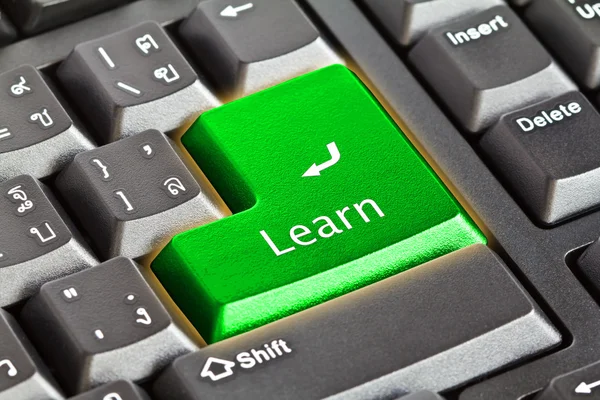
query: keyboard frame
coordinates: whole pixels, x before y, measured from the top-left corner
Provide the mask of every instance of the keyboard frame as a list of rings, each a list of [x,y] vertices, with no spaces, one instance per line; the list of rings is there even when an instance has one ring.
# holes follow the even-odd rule
[[[504,260],[563,335],[563,342],[560,348],[517,367],[508,367],[479,383],[471,384],[457,390],[460,400],[490,399],[501,400],[523,399],[542,388],[553,378],[596,361],[600,359],[600,308],[571,269],[577,254],[600,235],[600,212],[591,212],[550,229],[535,225],[481,159],[470,142],[462,135],[402,60],[401,56],[376,29],[354,0],[297,0],[331,41],[340,47],[352,66],[375,93],[394,118],[488,236],[491,246]],[[195,7],[199,0],[142,0],[18,42],[0,49],[0,71],[7,71],[24,64],[32,65],[43,70],[65,59],[76,44],[112,33],[151,20],[165,26],[182,21]]]

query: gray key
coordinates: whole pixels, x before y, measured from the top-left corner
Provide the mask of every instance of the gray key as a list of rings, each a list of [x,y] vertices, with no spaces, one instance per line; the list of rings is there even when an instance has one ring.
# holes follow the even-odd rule
[[[62,0],[58,1],[54,0],[0,0],[0,5],[2,5],[11,16],[22,32],[28,35],[34,34],[85,18],[92,15],[116,6],[125,4],[130,0]]]
[[[56,185],[92,239],[99,252],[107,259],[119,255],[136,258],[146,255],[160,246],[176,234],[222,217],[222,213],[215,207],[215,199],[205,194],[178,156],[167,138],[158,131],[151,130],[79,155],[57,178]]]
[[[58,171],[71,161],[77,153],[94,148],[93,142],[78,128],[46,84],[37,70],[30,66],[23,66],[0,75],[0,181],[26,173],[38,178],[44,178]]]
[[[166,132],[171,132],[193,121],[199,114],[221,104],[203,84],[194,71],[158,23],[148,22],[121,32],[78,45],[68,58],[62,63],[57,72],[59,78],[96,130],[102,143],[110,142],[153,128]]]
[[[0,307],[8,306],[24,299],[35,293],[43,283],[50,281],[97,264],[97,261],[61,209],[57,205],[50,192],[32,177],[24,175],[0,184],[0,220],[2,224],[0,231]]]
[[[117,382],[112,382],[72,398],[69,400],[150,400],[150,399],[143,389],[128,381],[115,381]]]
[[[600,394],[600,362],[586,366],[580,369],[555,378],[550,383],[539,395],[535,397],[535,400],[574,400],[587,399],[594,400],[599,398]]]
[[[125,258],[115,258],[98,266],[44,285],[39,294],[35,296],[24,306],[21,316],[24,329],[56,374],[62,385],[71,393],[83,391],[114,380],[123,379],[138,381],[145,379],[164,367],[177,357],[198,348],[175,323],[144,279],[136,264]]]
[[[577,82],[586,88],[594,90],[600,87],[600,6],[592,7],[593,2],[584,1],[552,0],[545,0],[532,3],[525,13],[527,20],[548,47],[552,49]]]
[[[500,6],[430,31],[413,49],[409,55],[410,60],[425,78],[465,129],[471,133],[479,132],[496,122],[503,114],[567,92],[576,88],[537,40],[509,8]]]
[[[209,346],[175,361],[157,381],[154,386],[157,398],[163,400],[259,399],[300,400],[320,399],[339,400],[392,398],[411,392],[422,390],[442,391],[465,383],[514,362],[522,360],[560,343],[561,337],[508,271],[505,265],[484,245],[474,245],[328,302],[249,332]]]
[[[406,46],[412,45],[430,29],[452,21],[496,6],[506,4],[501,0],[375,0],[361,0],[371,10],[391,36],[395,40],[401,45]]]
[[[56,387],[48,371],[12,316],[0,308],[0,400],[58,400],[64,398],[61,393]]]
[[[600,143],[597,137],[597,128],[600,124],[600,115],[581,93],[573,92],[506,115],[483,137],[480,143],[482,149],[537,220],[546,224],[553,224],[594,207],[600,205],[600,193],[597,189],[600,185]]]
[[[241,97],[314,70],[342,61],[323,40],[314,26],[292,0],[257,0],[250,2],[242,0],[210,0],[201,2],[195,12],[181,25],[180,32],[198,63],[202,64],[220,86],[223,91],[236,97]]]

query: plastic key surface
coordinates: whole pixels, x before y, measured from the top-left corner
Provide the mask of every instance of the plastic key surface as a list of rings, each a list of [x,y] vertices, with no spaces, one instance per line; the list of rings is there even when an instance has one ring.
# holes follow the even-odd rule
[[[600,6],[592,2],[568,0],[546,0],[532,2],[525,12],[525,18],[547,46],[552,49],[565,67],[578,82],[587,89],[594,90],[600,87],[600,26],[598,25]]]
[[[422,390],[441,391],[461,385],[505,366],[528,358],[559,343],[560,335],[496,255],[485,246],[478,244],[459,250],[410,270],[255,330],[209,346],[175,361],[155,383],[155,393],[158,400],[258,400],[267,399],[290,400],[318,400],[393,399],[406,393]],[[412,394],[405,398],[412,400],[438,399],[434,395]]]
[[[496,122],[503,114],[576,89],[574,85],[514,12],[505,6],[497,6],[469,17],[457,20],[428,32],[410,52],[409,59],[437,93],[464,128],[471,133],[479,132]]]
[[[549,384],[534,400],[569,400],[588,399],[593,400],[599,398],[600,386],[600,362],[598,362],[554,378]]]
[[[1,223],[0,236],[0,307],[14,304],[34,294],[42,284],[90,267],[98,263],[85,242],[45,186],[29,176],[23,175],[0,184],[0,219]]]
[[[40,179],[57,172],[70,162],[77,153],[96,147],[88,136],[81,131],[51,91],[38,71],[31,66],[22,66],[13,70],[0,74],[0,107],[2,111],[0,123],[0,182],[22,174],[29,174]]]
[[[258,91],[328,65],[343,62],[320,36],[318,31],[293,0],[255,0],[251,2],[223,0],[201,1],[197,8],[181,26],[180,33],[190,49],[191,53],[226,94],[241,97]]]
[[[156,296],[140,272],[137,265],[127,258],[116,258],[95,267],[46,284],[41,288],[40,292],[26,303],[21,314],[23,328],[52,368],[63,387],[71,393],[77,393],[115,380],[124,379],[135,381],[145,379],[166,366],[176,358],[198,348],[178,326]]]
[[[39,357],[12,316],[0,308],[0,400],[60,400],[64,398],[61,392],[57,388],[47,369],[41,362]]]
[[[254,328],[382,279],[472,243],[485,242],[483,235],[386,113],[353,73],[342,66],[331,66],[229,104],[203,115],[183,137],[183,143],[235,215],[176,236],[153,263],[154,271],[183,311],[208,342],[214,342]]]
[[[218,106],[219,102],[205,86],[161,26],[154,22],[146,22],[126,30],[77,45],[74,50],[57,70],[57,76],[94,127],[101,143],[112,142],[151,129],[157,129],[167,133],[192,122],[203,111]]]
[[[600,161],[597,156],[600,151],[600,144],[598,140],[598,126],[600,126],[600,114],[580,92],[572,92],[505,115],[484,136],[480,142],[481,148],[521,199],[535,218],[545,224],[553,224],[600,205],[600,194],[597,189],[600,179]]]
[[[212,221],[223,216],[219,209],[220,204],[212,193],[199,185],[178,156],[168,139],[160,131],[150,130],[75,156],[74,161],[56,178],[56,185],[75,215],[89,234],[98,252],[106,259],[118,256],[138,258],[163,245],[175,234]]]
[[[400,44],[404,46],[412,45],[429,30],[440,25],[451,21],[495,6],[504,4],[502,0],[374,0],[362,0],[393,38]]]
[[[30,35],[76,21],[116,6],[125,4],[131,0],[22,0],[0,0],[0,5],[6,8],[15,22],[23,33]]]

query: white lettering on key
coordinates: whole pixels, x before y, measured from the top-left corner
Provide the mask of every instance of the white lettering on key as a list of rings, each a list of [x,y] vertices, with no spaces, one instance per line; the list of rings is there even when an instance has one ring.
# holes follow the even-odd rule
[[[41,112],[35,113],[30,116],[30,121],[34,123],[37,123],[42,129],[46,129],[50,128],[54,125],[54,121],[53,120],[49,114],[48,110],[45,107]]]
[[[115,63],[113,61],[106,51],[103,47],[99,47],[98,50],[99,53],[105,62],[109,69],[115,69],[116,67]]]
[[[92,164],[96,165],[102,174],[102,179],[105,181],[109,180],[112,178],[109,172],[108,173],[108,168],[106,164],[102,161],[99,159],[95,158],[91,160]]]
[[[135,210],[134,208],[127,197],[126,196],[123,191],[119,190],[114,192],[116,196],[117,196],[122,200],[126,207],[126,212],[134,212]]]
[[[153,147],[149,144],[143,144],[141,148],[142,154],[144,157],[149,159],[154,157],[154,151]]]
[[[121,396],[117,393],[110,393],[105,396],[104,396],[103,400],[123,400]]]
[[[598,2],[592,5],[588,3],[582,5],[578,5],[574,8],[577,12],[583,19],[590,20],[597,17],[600,17],[600,3]],[[575,0],[566,0],[572,5],[576,4]]]
[[[152,51],[156,51],[160,50],[159,46],[153,37],[149,34],[146,34],[136,39],[135,43],[138,48],[144,55],[148,55]]]
[[[5,360],[0,361],[0,368],[6,367],[7,369],[7,375],[10,377],[15,377],[18,373],[18,371],[12,362],[8,359],[3,359]]]
[[[11,86],[11,93],[16,97],[20,97],[31,92],[32,90],[30,87],[26,86],[28,84],[26,80],[23,76],[19,76],[19,81],[18,83]]]
[[[168,84],[178,81],[180,78],[180,76],[175,69],[172,64],[168,64],[167,67],[163,67],[159,68],[154,71],[154,76],[157,80],[161,80]]]
[[[256,348],[241,352],[236,355],[235,359],[240,367],[246,370],[254,368],[256,366],[284,356],[293,352],[292,348],[284,339],[277,339]],[[236,362],[231,361],[214,357],[209,357],[206,361],[200,374],[201,378],[208,378],[213,381],[218,381],[227,377],[234,375],[234,367],[236,367]]]
[[[263,345],[264,350],[262,349],[252,349],[248,352],[241,352],[236,357],[236,361],[238,361],[241,368],[250,369],[259,364],[269,361],[287,354],[292,353],[292,350],[284,340],[280,339],[278,340],[273,340],[269,345],[268,343]]]
[[[62,294],[66,300],[72,300],[78,298],[79,295],[77,291],[74,287],[70,287],[72,288],[64,289],[62,292]]]
[[[575,389],[575,393],[584,395],[591,394],[594,389],[600,386],[600,380],[599,380],[592,383],[581,382]]]
[[[21,185],[17,185],[19,186],[14,187],[9,190],[7,194],[12,197],[15,202],[21,202],[17,209],[18,216],[22,216],[26,214],[34,208],[34,204],[32,200],[28,199],[27,193],[23,190]]]
[[[179,178],[175,177],[170,177],[163,183],[163,187],[171,197],[176,198],[183,193],[187,192],[187,190]]]
[[[141,307],[136,310],[136,314],[142,318],[136,318],[136,323],[147,326],[151,325],[152,321],[152,320],[148,313],[146,309],[142,307]]]
[[[289,234],[291,241],[301,246],[310,246],[318,241],[317,235],[322,238],[329,238],[333,236],[345,232],[341,227],[342,223],[347,230],[353,229],[353,226],[346,217],[346,213],[352,209],[348,206],[334,212],[341,226],[336,225],[333,219],[327,216],[319,216],[311,222],[318,228],[316,234],[308,227],[303,225],[295,225],[290,229]],[[362,219],[366,223],[370,223],[372,218],[376,214],[381,218],[385,217],[384,213],[375,201],[370,199],[367,199],[359,203],[353,205],[355,211]],[[279,256],[296,250],[296,247],[292,246],[281,250],[278,247],[265,230],[261,230],[260,234],[274,253]],[[365,211],[370,210],[370,215]]]
[[[236,7],[230,5],[223,9],[220,14],[222,17],[231,18],[237,18],[239,14],[243,12],[251,9],[254,7],[253,3],[249,3]]]
[[[507,29],[509,25],[502,16],[498,15],[495,18],[487,23],[483,23],[475,27],[468,28],[464,31],[452,32],[447,32],[446,36],[454,46],[458,46],[462,44],[477,40],[496,32],[500,32],[501,28]]]
[[[47,221],[40,226],[38,227],[33,227],[29,230],[32,235],[36,235],[40,242],[40,244],[44,244],[49,242],[56,238],[57,236]],[[42,226],[46,228],[47,234],[45,236],[41,229]]]
[[[123,91],[136,97],[139,97],[143,95],[143,94],[140,90],[133,87],[122,82],[117,82],[116,84],[117,88],[118,88]]]
[[[551,110],[544,110],[532,117],[521,117],[515,120],[515,122],[519,127],[522,132],[530,132],[537,128],[542,128],[556,123],[565,119],[571,118],[582,111],[582,106],[577,102],[572,102],[566,105],[560,105]]]
[[[10,138],[12,134],[9,132],[8,128],[4,128],[0,129],[0,140],[2,140]]]

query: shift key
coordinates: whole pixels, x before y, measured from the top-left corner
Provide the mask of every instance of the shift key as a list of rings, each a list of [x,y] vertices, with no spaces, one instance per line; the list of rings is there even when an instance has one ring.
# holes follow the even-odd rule
[[[426,390],[438,392],[464,384],[509,364],[524,360],[559,343],[560,335],[492,251],[482,245],[473,245],[403,273],[243,335],[212,345],[175,361],[157,381],[155,391],[158,400],[252,400],[256,399],[303,400],[393,399],[407,392]]]
[[[352,291],[468,245],[485,242],[485,237],[377,101],[355,75],[343,66],[331,66],[300,77],[203,114],[182,138],[184,145],[231,209],[234,215],[176,236],[153,263],[153,270],[176,302],[207,342],[211,343],[252,329]]]

